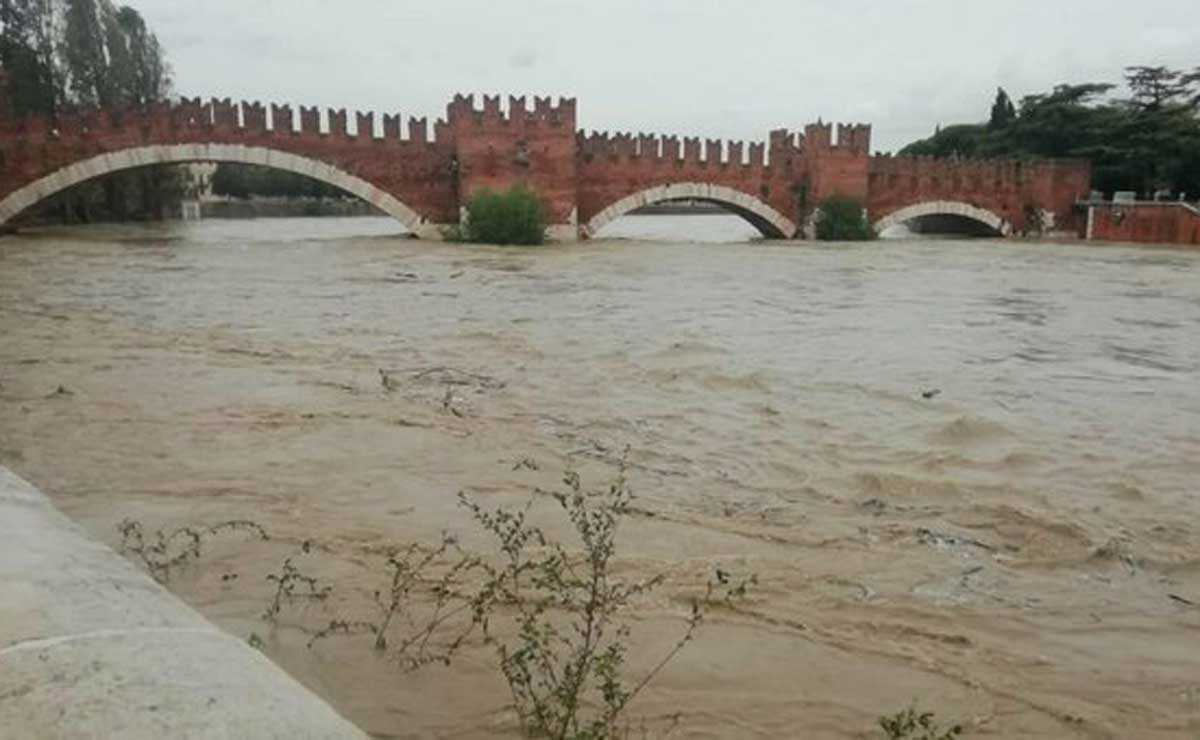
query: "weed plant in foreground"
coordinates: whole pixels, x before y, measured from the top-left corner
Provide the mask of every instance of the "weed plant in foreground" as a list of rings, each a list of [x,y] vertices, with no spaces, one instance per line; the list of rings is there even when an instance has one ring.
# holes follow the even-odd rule
[[[400,667],[399,677],[432,664],[452,666],[457,655],[466,648],[490,650],[511,696],[511,707],[527,737],[554,740],[622,740],[632,737],[659,737],[687,720],[677,716],[668,728],[649,728],[628,718],[631,705],[677,655],[699,636],[707,612],[718,606],[735,608],[758,583],[755,574],[741,576],[714,566],[714,575],[692,599],[677,636],[647,667],[636,668],[628,661],[635,634],[628,616],[631,609],[668,580],[662,573],[640,580],[617,576],[617,537],[636,500],[627,479],[627,451],[612,482],[596,490],[585,488],[578,474],[568,470],[558,491],[536,490],[522,506],[489,508],[460,493],[462,510],[492,545],[480,553],[466,552],[457,536],[446,532],[438,543],[375,548],[358,559],[379,577],[379,586],[368,594],[339,591],[319,574],[327,551],[306,541],[265,579],[270,585],[262,617],[273,629],[301,629],[309,635],[308,646],[331,639],[370,639],[374,652]],[[266,531],[253,522],[228,522],[208,528],[186,528],[147,536],[139,523],[128,520],[119,525],[124,551],[134,556],[162,583],[173,570],[198,560],[206,537],[230,530],[247,530],[267,540]],[[878,721],[889,740],[952,740],[962,733],[958,726],[942,732],[933,721],[933,714],[910,709]],[[314,602],[341,613],[318,627],[309,625],[308,611],[297,606]],[[559,539],[534,522],[535,514],[541,522],[548,513],[565,518],[565,535]],[[267,644],[256,632],[249,637],[250,646],[265,651]]]

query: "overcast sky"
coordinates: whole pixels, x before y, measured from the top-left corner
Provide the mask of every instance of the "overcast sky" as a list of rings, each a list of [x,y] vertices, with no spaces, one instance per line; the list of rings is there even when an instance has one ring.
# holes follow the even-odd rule
[[[179,94],[241,98],[439,117],[453,92],[578,96],[580,126],[590,130],[630,130],[762,141],[773,127],[797,128],[815,119],[874,123],[876,150],[891,150],[931,132],[936,124],[985,119],[996,87],[1004,86],[1015,99],[1067,81],[1117,81],[1124,66],[1137,63],[1200,67],[1200,0],[428,0],[123,0],[141,10],[167,49]]]

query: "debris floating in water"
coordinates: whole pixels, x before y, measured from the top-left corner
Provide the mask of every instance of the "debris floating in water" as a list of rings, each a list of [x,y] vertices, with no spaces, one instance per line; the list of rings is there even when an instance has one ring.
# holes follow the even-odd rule
[[[381,384],[386,392],[391,392],[398,389],[399,385],[395,379],[386,371],[382,369],[378,370],[381,380]]]

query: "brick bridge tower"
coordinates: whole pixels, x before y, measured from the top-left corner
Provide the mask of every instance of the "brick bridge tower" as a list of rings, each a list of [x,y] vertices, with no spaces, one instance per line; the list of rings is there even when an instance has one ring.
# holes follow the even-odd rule
[[[542,197],[550,214],[550,238],[570,240],[577,238],[576,99],[562,99],[555,106],[550,98],[534,98],[533,110],[527,109],[525,97],[510,97],[507,113],[502,111],[500,96],[484,96],[482,110],[476,110],[473,96],[457,95],[447,108],[447,119],[452,145],[456,152],[457,195],[460,206],[464,206],[475,192],[483,189],[504,190],[516,185],[524,185]]]

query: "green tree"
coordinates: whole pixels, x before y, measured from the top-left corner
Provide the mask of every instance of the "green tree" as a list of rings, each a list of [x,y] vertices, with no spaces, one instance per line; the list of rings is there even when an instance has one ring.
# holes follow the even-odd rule
[[[54,28],[54,14],[51,0],[0,0],[0,68],[4,73],[5,94],[9,113],[19,117],[34,114],[55,115],[63,96],[55,57]]]
[[[105,35],[108,60],[107,75],[110,95],[115,104],[135,108],[144,108],[169,96],[171,84],[169,70],[157,38],[148,28],[139,12],[128,6],[116,8],[107,0],[101,0],[100,9]],[[144,218],[162,218],[171,202],[178,201],[183,189],[183,172],[178,168],[152,167],[117,176],[117,188],[126,192],[127,201],[132,193],[140,215]]]
[[[931,137],[908,145],[899,152],[902,156],[923,156],[950,157],[954,156],[971,157],[982,155],[989,127],[982,124],[955,124],[944,128],[939,127]]]
[[[102,73],[108,104],[127,104],[132,96],[135,75],[129,40],[124,28],[118,23],[116,11],[108,2],[101,0],[99,20],[103,35],[103,49],[107,58]]]
[[[998,88],[997,94],[992,107],[988,128],[993,130],[1005,128],[1013,122],[1017,116],[1016,108],[1006,92],[1003,88]]]
[[[68,88],[74,102],[86,106],[108,106],[113,103],[107,66],[104,28],[101,22],[101,10],[97,0],[65,0],[64,25],[62,43],[62,55],[67,72]]]
[[[168,97],[170,90],[170,74],[161,45],[134,8],[114,6],[111,0],[0,0],[0,55],[8,112],[18,115],[39,114],[54,119],[63,109],[85,107],[144,107]],[[43,211],[57,207],[61,218],[90,220],[94,216],[113,218],[163,216],[169,203],[182,195],[183,176],[177,168],[150,168],[114,175],[95,183],[86,183],[53,200]]]
[[[816,238],[825,241],[860,241],[873,239],[874,233],[867,221],[866,212],[862,204],[855,199],[835,194],[826,199],[821,203],[816,220]]]
[[[333,186],[318,180],[287,171],[260,166],[229,163],[220,163],[214,173],[211,185],[215,194],[234,198],[245,199],[255,196],[284,197],[346,198],[353,197]]]
[[[1180,103],[1187,92],[1189,85],[1182,72],[1161,66],[1132,66],[1125,69],[1126,82],[1132,93],[1131,102],[1138,108],[1148,111],[1155,111],[1167,105]]]
[[[1187,86],[1189,102],[1192,107],[1198,112],[1200,112],[1200,65],[1190,72],[1186,74],[1181,78],[1181,82]]]
[[[245,177],[240,177],[238,169],[234,166],[223,163],[218,165],[212,176],[211,187],[214,194],[234,198],[245,199],[251,196]]]
[[[911,155],[1036,158],[1082,158],[1092,163],[1094,185],[1102,191],[1131,190],[1148,195],[1159,190],[1200,194],[1200,71],[1184,73],[1160,67],[1130,67],[1127,73],[1128,97],[1114,96],[1115,86],[1108,83],[1063,84],[1046,93],[1025,96],[1012,117],[1003,126],[991,125],[1001,119],[999,94],[988,124],[958,124],[939,129],[934,136],[908,145],[900,154]]]
[[[119,71],[117,78],[122,81],[121,97],[123,102],[141,107],[167,98],[170,94],[171,82],[170,69],[165,59],[165,55],[156,35],[150,32],[143,18],[136,9],[126,5],[114,10],[110,9],[105,22],[116,27],[120,33],[116,37],[116,43],[124,45],[124,63],[128,67]]]
[[[503,193],[481,190],[472,195],[467,205],[467,215],[462,234],[467,241],[506,245],[535,245],[543,243],[547,226],[547,212],[541,199],[535,192],[519,185]]]

